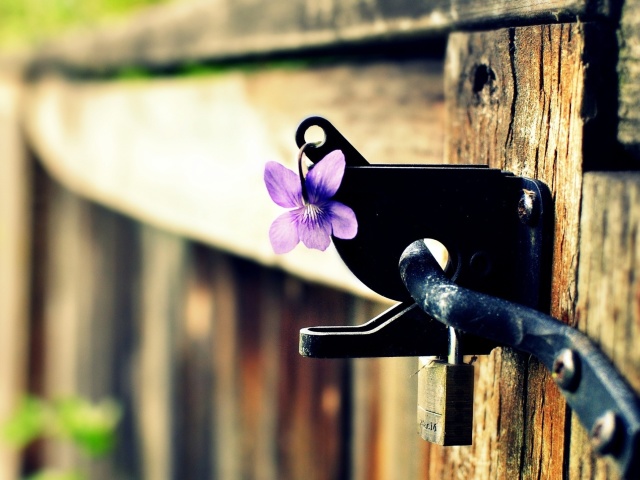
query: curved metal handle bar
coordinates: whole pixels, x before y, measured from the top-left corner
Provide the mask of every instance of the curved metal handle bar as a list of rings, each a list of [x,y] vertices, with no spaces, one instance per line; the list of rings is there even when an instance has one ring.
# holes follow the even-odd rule
[[[402,255],[399,264],[402,279],[417,305],[434,318],[447,325],[471,334],[477,335],[534,355],[551,371],[569,405],[578,415],[581,421],[591,432],[591,441],[597,453],[611,455],[626,478],[640,478],[640,400],[604,354],[581,332],[541,312],[501,299],[460,287],[447,278],[423,241],[417,241],[410,245]]]

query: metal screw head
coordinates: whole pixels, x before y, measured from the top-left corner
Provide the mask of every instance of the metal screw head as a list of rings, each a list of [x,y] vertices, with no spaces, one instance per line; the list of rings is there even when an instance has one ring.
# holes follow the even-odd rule
[[[554,361],[552,369],[552,377],[561,389],[573,391],[577,388],[580,378],[579,365],[579,358],[573,350],[569,349],[562,349]]]
[[[531,225],[535,223],[538,217],[538,204],[535,192],[531,190],[524,189],[518,203],[518,215],[522,223],[529,225]]]
[[[616,414],[612,410],[608,410],[600,417],[596,421],[590,433],[591,440],[591,444],[594,450],[598,455],[602,455],[610,453],[614,450],[618,427],[618,422]]]

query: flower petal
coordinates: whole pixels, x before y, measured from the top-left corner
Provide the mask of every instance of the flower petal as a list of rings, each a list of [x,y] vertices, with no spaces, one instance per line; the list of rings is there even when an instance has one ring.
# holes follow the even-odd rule
[[[308,217],[305,219],[301,219],[298,224],[298,233],[301,240],[306,247],[317,249],[323,251],[330,245],[331,224],[329,219],[323,216],[319,216],[314,220]]]
[[[308,173],[306,177],[306,185],[309,197],[310,203],[318,203],[333,197],[337,191],[343,178],[346,164],[343,153],[339,149],[329,153],[312,168]]]
[[[358,231],[358,224],[355,214],[351,208],[339,202],[331,201],[325,207],[329,215],[333,234],[335,237],[343,239],[351,239],[355,237]]]
[[[302,203],[301,186],[299,176],[279,163],[271,161],[265,165],[264,180],[269,194],[272,200],[278,205],[287,208],[301,207]]]
[[[272,224],[269,231],[269,236],[273,250],[277,254],[281,254],[289,252],[299,243],[300,239],[298,232],[298,224],[301,212],[299,208],[285,213],[277,217]]]

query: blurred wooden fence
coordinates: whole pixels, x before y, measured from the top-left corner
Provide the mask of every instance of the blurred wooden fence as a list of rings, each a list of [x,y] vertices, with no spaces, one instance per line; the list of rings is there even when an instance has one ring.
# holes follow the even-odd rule
[[[308,324],[343,324],[363,321],[375,308],[368,302],[325,288],[314,287],[291,277],[139,223],[81,199],[57,186],[38,168],[37,189],[43,197],[36,220],[43,238],[36,253],[39,279],[35,293],[40,308],[32,320],[43,336],[31,339],[32,350],[40,353],[29,366],[33,390],[51,397],[77,392],[95,399],[113,395],[124,404],[126,414],[119,437],[121,441],[112,461],[91,464],[91,478],[341,478],[347,476],[352,448],[367,449],[366,437],[360,446],[347,441],[351,427],[351,367],[344,361],[305,360],[296,353],[298,330]],[[77,460],[67,450],[49,446],[42,460],[46,465],[73,466]],[[412,383],[405,362],[387,367],[405,369],[401,375],[408,386]]]
[[[260,178],[264,160],[289,160],[297,120],[316,112],[329,118],[374,163],[483,163],[546,181],[554,193],[556,220],[551,314],[590,333],[638,390],[640,366],[637,296],[639,181],[637,173],[613,174],[609,169],[636,169],[640,142],[637,114],[640,3],[590,0],[425,2],[349,1],[324,6],[309,0],[247,4],[243,2],[185,2],[155,10],[128,25],[53,42],[15,62],[3,59],[0,79],[0,417],[8,415],[24,391],[50,398],[73,394],[95,399],[113,395],[125,408],[115,452],[103,460],[88,460],[67,445],[41,441],[23,453],[0,448],[0,480],[12,480],[42,467],[81,468],[92,479],[371,479],[618,478],[613,468],[592,454],[584,428],[573,418],[547,372],[536,360],[504,347],[477,361],[474,446],[442,448],[422,442],[416,432],[416,359],[316,360],[297,355],[298,331],[303,326],[360,324],[387,307],[349,277],[330,253],[319,256],[300,251],[279,259],[265,249],[267,228],[277,209],[268,206]],[[121,81],[132,68],[145,78],[136,82]],[[210,75],[183,79],[195,65]]]
[[[50,399],[76,394],[95,400],[111,395],[123,405],[125,414],[118,431],[118,447],[106,460],[89,460],[68,445],[54,442],[38,444],[23,457],[25,473],[45,467],[69,470],[81,467],[91,479],[228,478],[371,478],[372,472],[387,471],[386,478],[394,478],[409,446],[418,454],[421,442],[415,434],[415,359],[399,359],[348,361],[304,359],[297,354],[298,331],[302,326],[362,323],[384,308],[376,303],[309,283],[138,222],[76,196],[60,186],[31,158],[25,158],[25,171],[9,181],[22,180],[32,193],[32,213],[17,223],[32,234],[31,284],[9,285],[8,291],[31,290],[30,308],[12,316],[3,337],[15,344],[25,334],[26,348],[8,352],[21,361],[3,365],[21,387],[14,388],[12,408],[21,388]],[[420,467],[420,455],[400,469],[410,479]],[[17,465],[7,459],[2,466],[7,479]],[[3,390],[3,399],[8,402],[10,392]],[[22,269],[11,281],[25,275]]]

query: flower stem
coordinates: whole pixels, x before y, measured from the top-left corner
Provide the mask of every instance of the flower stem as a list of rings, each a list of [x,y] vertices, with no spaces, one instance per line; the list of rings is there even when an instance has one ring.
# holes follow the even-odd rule
[[[306,186],[306,182],[305,177],[303,173],[302,158],[305,150],[309,147],[315,148],[322,143],[320,142],[307,142],[302,145],[298,153],[297,164],[298,162],[298,171],[301,184],[301,192],[304,205],[308,205],[309,203],[308,194]]]

